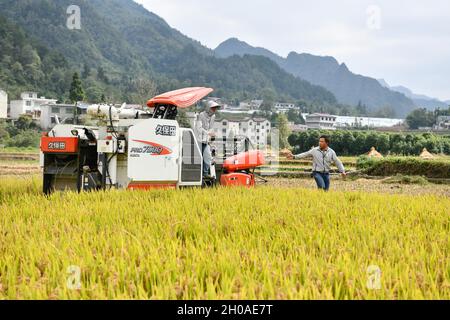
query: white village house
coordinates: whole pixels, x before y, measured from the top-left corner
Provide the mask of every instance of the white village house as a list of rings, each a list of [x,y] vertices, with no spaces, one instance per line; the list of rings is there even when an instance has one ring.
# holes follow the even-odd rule
[[[315,114],[310,114],[306,115],[306,120],[305,118],[306,125],[309,129],[330,130],[336,130],[335,125],[337,117],[338,116],[330,115],[331,114],[313,113]]]
[[[42,129],[47,130],[52,128],[57,124],[56,117],[60,120],[58,121],[62,122],[73,123],[75,105],[69,104],[56,104],[50,103],[52,104],[47,104],[41,105],[41,111],[39,119],[39,125]]]
[[[271,126],[270,122],[266,119],[262,118],[246,118],[242,120],[230,120],[223,118],[215,122],[214,127],[217,139],[223,139],[224,137],[237,136],[243,136],[248,137],[251,143],[257,148],[262,148],[267,145],[271,130]]]
[[[435,128],[437,130],[450,130],[450,116],[438,116],[437,121]]]
[[[243,109],[254,110],[259,110],[261,107],[263,103],[263,100],[252,100],[249,102],[240,102],[239,104],[239,108]]]
[[[243,136],[248,137],[255,148],[262,148],[266,146],[271,133],[271,123],[267,119],[261,118],[253,118],[247,117],[241,120],[230,120],[223,116],[218,116],[213,128],[216,135],[216,139],[221,140],[225,137],[228,138],[231,136]],[[192,128],[195,128],[195,121],[198,114],[192,113],[186,113]]]
[[[295,104],[291,103],[286,103],[278,102],[274,104],[274,107],[277,113],[286,113],[290,110],[293,110],[297,108]]]
[[[41,105],[56,104],[57,100],[55,99],[47,99],[44,97],[38,97],[37,92],[23,92],[21,95],[21,100],[12,100],[10,103],[10,118],[14,119],[18,119],[22,115],[29,115],[35,120],[39,120],[41,113]]]
[[[0,89],[0,119],[6,119],[8,115],[8,96],[6,92]]]

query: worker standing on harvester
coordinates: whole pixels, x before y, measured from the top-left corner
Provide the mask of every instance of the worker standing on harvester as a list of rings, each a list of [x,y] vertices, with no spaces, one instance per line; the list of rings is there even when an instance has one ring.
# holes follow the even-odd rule
[[[198,115],[195,126],[195,130],[198,142],[201,143],[202,152],[203,156],[203,176],[207,178],[211,176],[210,170],[212,159],[211,149],[209,143],[211,139],[215,137],[214,129],[213,128],[215,120],[215,112],[222,107],[216,101],[208,101],[206,104],[206,109]]]
[[[330,187],[330,176],[331,164],[334,163],[336,164],[343,178],[345,179],[346,175],[345,169],[342,163],[337,156],[334,150],[329,147],[330,142],[330,138],[324,135],[320,137],[319,143],[319,147],[314,148],[307,152],[293,156],[291,154],[290,158],[301,159],[305,158],[312,157],[313,161],[313,171],[312,175],[317,183],[318,188],[323,190],[328,191]]]

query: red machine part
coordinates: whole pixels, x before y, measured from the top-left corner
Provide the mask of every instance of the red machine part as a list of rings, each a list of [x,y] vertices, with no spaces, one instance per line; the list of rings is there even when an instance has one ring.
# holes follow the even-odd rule
[[[229,158],[224,161],[223,165],[223,169],[228,172],[235,172],[239,171],[252,169],[261,166],[265,165],[265,157],[263,152],[258,150],[252,150],[254,151],[245,152]]]
[[[41,136],[41,151],[45,153],[78,153],[78,137],[55,137]]]
[[[162,94],[157,96],[153,98],[147,102],[147,106],[151,108],[155,107],[157,105],[173,105],[179,108],[187,108],[193,105],[213,91],[213,88],[197,87],[190,88],[186,88],[173,91]]]
[[[230,174],[225,174],[221,176],[220,183],[223,186],[240,186],[253,187],[255,184],[255,178],[253,174],[239,173],[228,173]]]

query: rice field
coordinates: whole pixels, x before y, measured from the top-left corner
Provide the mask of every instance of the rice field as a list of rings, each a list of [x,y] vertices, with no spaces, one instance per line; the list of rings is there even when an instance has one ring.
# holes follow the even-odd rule
[[[430,194],[410,196],[359,192],[331,192],[327,194],[314,190],[294,187],[268,187],[252,189],[195,189],[143,192],[112,191],[95,193],[57,193],[47,198],[40,195],[40,178],[0,178],[0,299],[450,299],[450,198]]]

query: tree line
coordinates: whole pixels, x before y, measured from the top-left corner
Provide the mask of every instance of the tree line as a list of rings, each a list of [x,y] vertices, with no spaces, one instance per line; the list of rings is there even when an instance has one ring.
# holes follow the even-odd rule
[[[305,152],[318,145],[319,137],[323,134],[327,134],[331,139],[331,148],[341,155],[356,156],[368,153],[373,146],[378,151],[384,155],[393,155],[416,156],[420,154],[425,147],[432,153],[450,155],[450,135],[438,135],[431,133],[388,133],[372,131],[352,131],[348,130],[342,131],[331,131],[308,130],[308,131],[291,134],[288,139],[289,144],[293,147],[295,153]]]
[[[437,108],[437,109],[433,111],[423,108],[415,109],[407,116],[406,121],[409,128],[414,129],[418,129],[421,127],[431,127],[435,125],[436,121],[439,116],[450,116],[450,105],[448,109],[441,109]]]
[[[39,147],[40,137],[40,129],[37,124],[34,123],[30,117],[22,116],[13,124],[4,120],[0,120],[0,146],[5,147],[30,148],[35,148]]]

